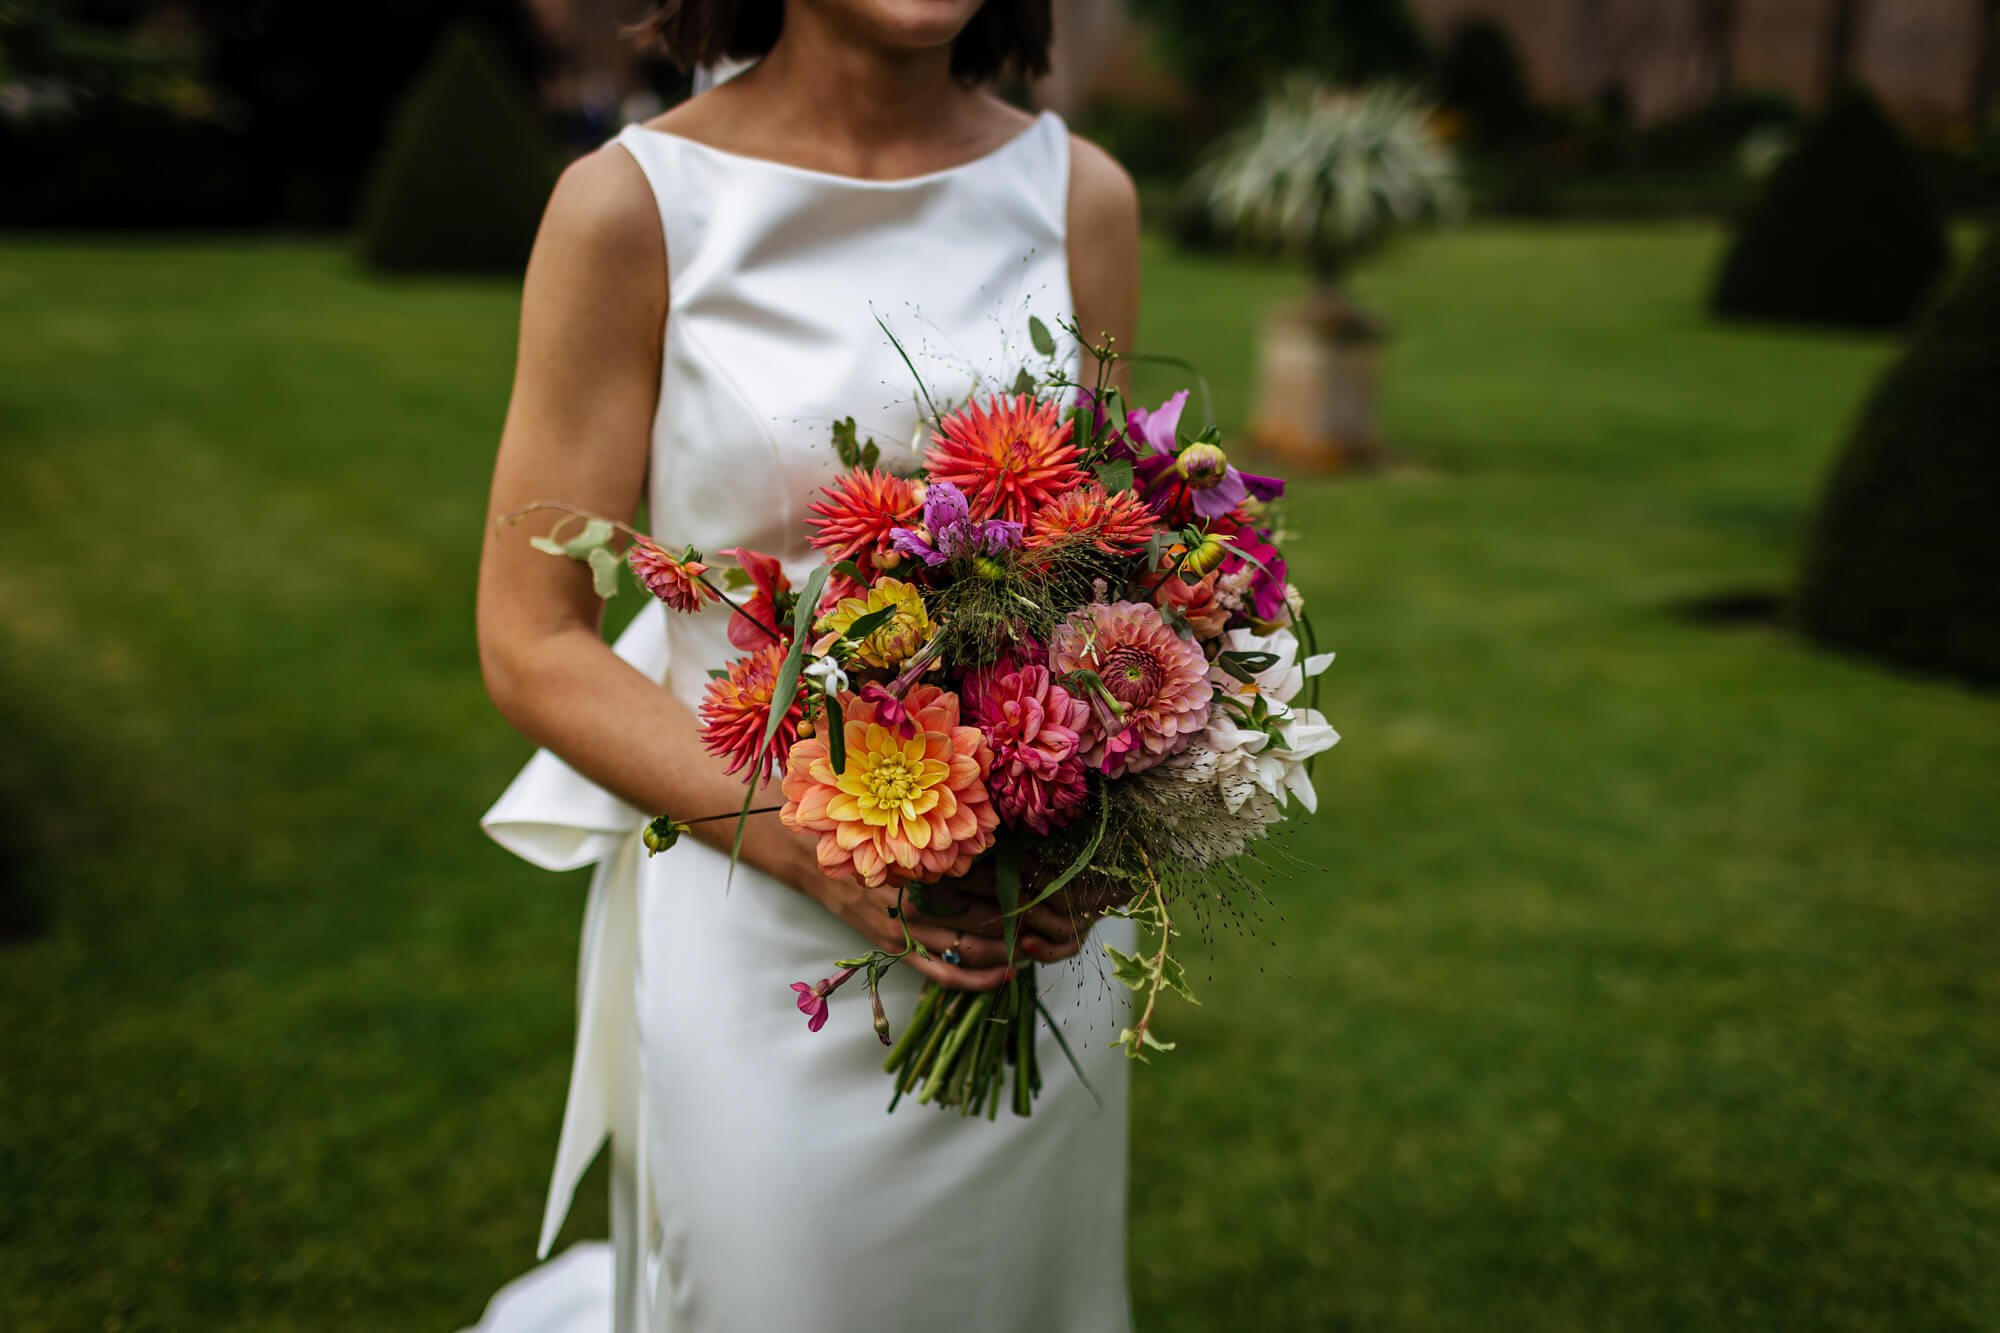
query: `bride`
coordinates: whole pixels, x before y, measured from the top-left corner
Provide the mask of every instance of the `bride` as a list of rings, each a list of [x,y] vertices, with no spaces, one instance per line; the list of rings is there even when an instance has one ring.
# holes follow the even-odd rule
[[[668,618],[653,604],[608,648],[587,571],[531,551],[523,528],[489,523],[478,594],[479,648],[489,692],[506,718],[543,748],[487,816],[488,832],[513,851],[552,870],[595,864],[582,944],[578,1046],[541,1244],[546,1255],[588,1161],[610,1140],[614,1250],[581,1246],[501,1291],[481,1329],[788,1333],[792,1330],[1118,1330],[1130,1326],[1125,1277],[1126,1084],[1122,1056],[1108,1050],[1123,992],[1103,980],[1085,906],[1054,898],[1024,918],[1018,949],[1041,968],[1044,997],[1103,1100],[1097,1105],[1043,1031],[1046,1086],[1030,1119],[967,1120],[909,1103],[892,1114],[865,1003],[840,995],[825,1033],[808,1032],[789,986],[868,946],[900,948],[893,886],[876,892],[820,874],[811,843],[767,816],[752,818],[731,883],[725,819],[659,857],[645,857],[637,833],[649,815],[735,811],[743,791],[701,747],[694,712],[711,670],[729,658],[725,612]],[[644,522],[663,543],[716,554],[742,545],[779,556],[796,585],[818,561],[806,542],[804,505],[840,468],[829,438],[834,417],[854,414],[896,467],[920,424],[912,372],[876,321],[893,329],[938,402],[1000,390],[1024,362],[1028,316],[1131,342],[1138,296],[1137,202],[1122,169],[1047,113],[1031,118],[983,90],[995,77],[1046,72],[1050,0],[666,0],[641,26],[682,66],[752,61],[747,70],[573,164],[552,196],[525,282],[517,375],[492,485],[493,517],[545,499]],[[975,875],[931,893],[912,931],[933,955],[892,971],[882,989],[892,1025],[907,1021],[924,977],[961,989],[993,989],[1008,975],[990,881]]]

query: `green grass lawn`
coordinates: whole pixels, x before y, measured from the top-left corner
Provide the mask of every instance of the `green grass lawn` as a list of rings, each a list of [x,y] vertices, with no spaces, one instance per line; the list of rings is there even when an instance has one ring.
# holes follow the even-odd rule
[[[1410,469],[1298,487],[1298,574],[1339,657],[1325,703],[1348,739],[1319,765],[1323,810],[1290,843],[1306,868],[1274,886],[1282,918],[1193,960],[1205,1004],[1163,1018],[1178,1052],[1140,1075],[1135,1102],[1132,1275],[1143,1329],[1995,1329],[2000,1306],[2000,699],[1817,653],[1771,628],[1714,629],[1679,612],[1693,598],[1782,586],[1824,464],[1890,344],[1877,339],[1713,327],[1697,307],[1718,238],[1694,228],[1467,231],[1394,252],[1360,288],[1396,325],[1386,419]],[[529,1259],[566,1079],[582,879],[537,873],[485,842],[474,820],[526,753],[484,702],[473,659],[470,595],[486,477],[509,377],[515,296],[500,283],[373,283],[327,248],[11,243],[0,258],[0,924],[44,926],[0,949],[0,1301],[9,1329],[454,1329]],[[1255,313],[1293,288],[1287,274],[1149,251],[1146,341],[1203,363],[1226,425],[1243,417]]]

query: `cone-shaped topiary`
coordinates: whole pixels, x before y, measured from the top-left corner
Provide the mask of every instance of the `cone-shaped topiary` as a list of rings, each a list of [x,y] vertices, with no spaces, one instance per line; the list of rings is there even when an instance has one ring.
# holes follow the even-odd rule
[[[474,24],[461,24],[449,30],[396,114],[365,194],[358,232],[359,253],[368,264],[387,269],[437,271],[517,269],[524,264],[556,174],[555,157],[535,103],[514,81],[492,38]]]
[[[1945,265],[1947,246],[1941,216],[1899,131],[1865,90],[1855,86],[1837,97],[1797,149],[1776,168],[1742,226],[1724,261],[1713,295],[1714,311],[1727,317],[1881,326],[1899,324],[1918,308]]]
[[[1806,545],[1795,614],[1802,629],[1824,642],[1912,667],[2000,684],[2000,233],[1994,233],[1961,281],[1923,323],[1906,353],[1880,380],[1836,466]]]

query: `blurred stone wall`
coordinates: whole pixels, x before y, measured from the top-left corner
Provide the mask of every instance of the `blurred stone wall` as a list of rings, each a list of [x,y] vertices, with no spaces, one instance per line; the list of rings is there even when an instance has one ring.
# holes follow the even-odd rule
[[[1991,8],[1980,0],[1411,0],[1433,38],[1441,40],[1464,18],[1481,15],[1497,18],[1512,31],[1538,97],[1563,103],[1593,100],[1618,87],[1637,120],[1652,121],[1697,107],[1725,86],[1781,89],[1808,105],[1817,104],[1836,79],[1836,29],[1844,10],[1851,25],[1848,67],[1867,81],[1901,119],[1920,131],[1967,127],[1977,114],[1980,53],[1990,39]]]

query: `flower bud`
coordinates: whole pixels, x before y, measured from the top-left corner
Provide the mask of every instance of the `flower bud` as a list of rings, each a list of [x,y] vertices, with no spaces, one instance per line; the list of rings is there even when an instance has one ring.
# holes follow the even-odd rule
[[[648,823],[642,833],[642,841],[649,855],[655,855],[672,848],[689,829],[688,825],[667,815],[661,815]]]
[[[882,1044],[888,1046],[892,1044],[890,1029],[884,1006],[878,991],[871,988],[871,996],[874,1028]]]
[[[1209,443],[1195,443],[1184,449],[1178,456],[1176,467],[1192,490],[1206,490],[1220,484],[1227,474],[1229,465],[1226,454],[1219,446]]]

